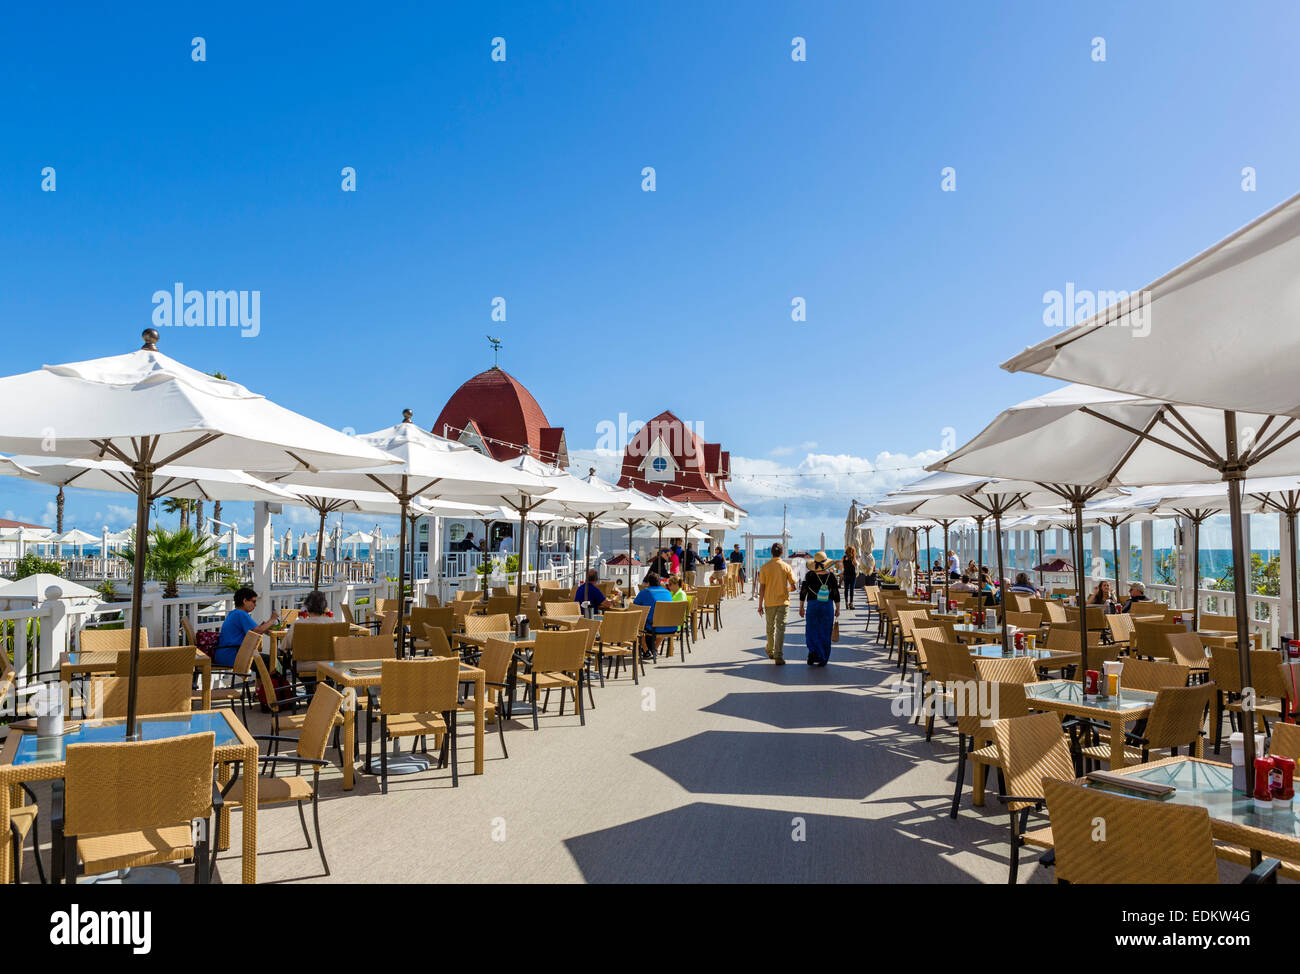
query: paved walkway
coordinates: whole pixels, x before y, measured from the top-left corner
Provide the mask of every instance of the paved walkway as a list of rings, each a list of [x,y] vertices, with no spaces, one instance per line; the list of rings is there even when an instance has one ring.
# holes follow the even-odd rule
[[[662,661],[637,688],[626,677],[599,689],[585,728],[572,715],[544,717],[540,732],[521,721],[507,725],[508,761],[490,727],[485,776],[464,775],[454,791],[444,771],[390,780],[390,793],[381,797],[375,779],[359,775],[356,791],[343,794],[335,767],[325,782],[321,812],[333,881],[490,882],[1006,882],[1008,820],[995,800],[982,811],[971,810],[968,785],[958,820],[948,818],[956,761],[956,733],[940,723],[929,745],[917,726],[891,712],[897,670],[865,635],[866,612],[844,613],[841,641],[825,669],[805,665],[803,627],[793,612],[787,636],[789,664],[778,668],[767,660],[754,601],[724,602],[724,629],[701,640],[686,661]],[[261,811],[259,877],[264,882],[322,880],[319,859],[305,846],[295,810],[289,807]],[[1021,881],[1047,881],[1026,852]],[[236,848],[222,856],[222,873],[237,877]],[[462,730],[464,768],[469,771],[473,738]]]

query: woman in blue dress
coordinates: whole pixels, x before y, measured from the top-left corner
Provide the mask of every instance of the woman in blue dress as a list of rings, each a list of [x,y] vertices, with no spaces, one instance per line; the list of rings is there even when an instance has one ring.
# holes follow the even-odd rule
[[[800,617],[806,619],[805,635],[808,652],[808,665],[825,666],[829,658],[832,641],[832,628],[840,610],[839,584],[834,574],[830,571],[827,557],[824,552],[818,552],[804,578],[800,590]]]

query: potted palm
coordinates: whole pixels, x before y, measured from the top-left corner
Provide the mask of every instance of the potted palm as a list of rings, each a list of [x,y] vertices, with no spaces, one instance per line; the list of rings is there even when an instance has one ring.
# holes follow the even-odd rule
[[[155,526],[151,531],[145,558],[145,576],[159,581],[164,585],[164,598],[176,598],[179,594],[178,588],[181,581],[191,579],[204,570],[216,555],[216,546],[202,538],[189,528],[183,528],[173,532],[168,532],[160,526]],[[133,545],[114,552],[117,556],[134,563]]]

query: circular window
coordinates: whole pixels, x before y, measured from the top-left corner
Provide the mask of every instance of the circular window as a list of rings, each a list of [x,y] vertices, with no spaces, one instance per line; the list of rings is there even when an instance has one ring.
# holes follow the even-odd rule
[[[662,457],[656,457],[652,462],[652,467],[655,472],[662,473],[668,469],[668,463],[666,459]]]

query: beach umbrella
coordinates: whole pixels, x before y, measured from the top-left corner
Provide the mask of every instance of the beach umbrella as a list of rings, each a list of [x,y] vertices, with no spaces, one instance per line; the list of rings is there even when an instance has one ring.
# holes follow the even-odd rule
[[[1189,450],[1228,483],[1239,645],[1248,646],[1246,553],[1244,547],[1241,481],[1246,477],[1292,476],[1300,467],[1272,470],[1300,434],[1300,395],[1287,364],[1300,352],[1300,291],[1294,286],[1300,266],[1300,195],[1296,195],[1134,294],[1012,358],[1002,366],[1173,403],[1163,425],[1176,437],[1172,447]],[[1200,425],[1186,407],[1199,406],[1218,418],[1219,434],[1207,440],[1195,437]],[[1243,686],[1249,686],[1249,652],[1241,652]],[[1247,766],[1254,757],[1254,735],[1246,734]],[[1133,431],[1148,441],[1156,440],[1152,430],[1139,426]]]
[[[665,506],[656,499],[633,488],[621,488],[602,480],[596,476],[593,468],[587,477],[583,479],[585,483],[609,494],[611,499],[627,504],[616,512],[612,519],[628,529],[628,568],[629,594],[631,594],[631,568],[636,562],[633,551],[633,532],[638,523],[648,523],[654,518],[663,516],[666,510]],[[607,560],[606,565],[614,564],[613,560]],[[634,666],[633,671],[635,677],[637,671]]]
[[[975,438],[932,468],[973,474],[979,471],[1038,482],[1068,498],[1075,510],[1077,533],[1082,534],[1082,506],[1108,486],[1151,486],[1175,483],[1213,483],[1227,479],[1236,579],[1235,592],[1239,645],[1248,646],[1246,577],[1248,567],[1241,530],[1241,478],[1249,467],[1259,476],[1291,476],[1300,466],[1300,430],[1288,432],[1289,419],[1279,424],[1276,416],[1173,403],[1142,395],[1126,394],[1073,384],[1019,404],[1003,412]],[[1241,652],[1242,686],[1250,686],[1249,653]],[[1239,449],[1243,427],[1257,431],[1246,449]],[[1253,699],[1243,703],[1246,724],[1253,722]],[[1253,739],[1249,736],[1248,752],[1253,752]]]
[[[46,597],[45,593],[52,586],[58,586],[62,591],[61,599],[100,598],[97,592],[79,584],[50,573],[34,573],[16,581],[0,583],[0,603],[7,603],[11,601],[43,601]]]
[[[552,490],[535,476],[512,469],[460,443],[426,432],[412,422],[412,410],[406,409],[399,424],[354,438],[397,462],[359,470],[339,471],[300,471],[285,475],[270,475],[270,479],[294,489],[335,488],[346,490],[379,490],[389,492],[399,505],[400,527],[398,549],[398,603],[397,634],[403,635],[406,575],[407,529],[410,505],[423,497],[489,504],[504,502],[498,498],[531,500]]]
[[[136,545],[132,589],[132,627],[126,726],[127,736],[134,736],[142,591],[153,480],[158,468],[182,462],[199,467],[266,470],[327,469],[383,465],[392,459],[372,447],[275,404],[240,385],[193,369],[157,352],[158,331],[147,328],[141,349],[124,355],[52,366],[0,379],[0,401],[15,405],[0,416],[0,452],[32,454],[50,452],[68,459],[114,459],[128,465],[136,491]],[[58,436],[51,450],[51,430]]]

